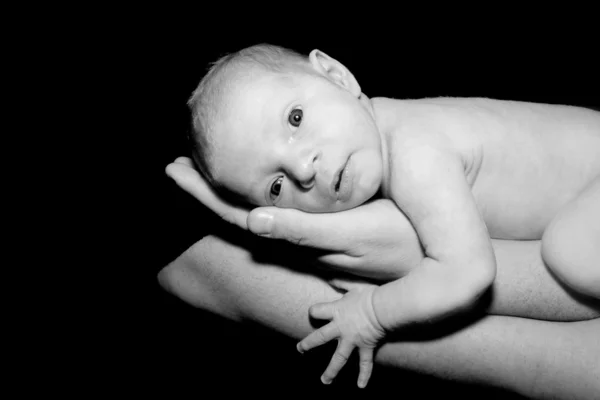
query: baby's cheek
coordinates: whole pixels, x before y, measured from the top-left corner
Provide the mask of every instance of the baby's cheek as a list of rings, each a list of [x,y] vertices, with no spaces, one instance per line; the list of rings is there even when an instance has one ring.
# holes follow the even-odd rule
[[[370,200],[379,193],[385,189],[380,175],[370,174],[362,178],[357,186],[356,190],[353,194],[352,202],[357,206],[366,202]]]

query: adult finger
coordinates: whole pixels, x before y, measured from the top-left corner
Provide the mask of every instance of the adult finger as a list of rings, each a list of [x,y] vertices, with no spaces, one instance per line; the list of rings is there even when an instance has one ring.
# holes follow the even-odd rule
[[[329,364],[321,378],[321,381],[325,384],[329,384],[338,374],[341,369],[342,369],[349,359],[354,347],[351,342],[340,340],[338,344],[337,348]]]
[[[178,159],[166,167],[166,173],[171,178],[184,190],[193,196],[226,221],[235,224],[243,229],[247,229],[246,221],[248,214],[248,210],[238,206],[232,205],[221,198],[193,166],[189,165],[189,161]]]
[[[248,216],[247,225],[250,231],[260,236],[285,240],[298,245],[333,251],[343,252],[347,250],[348,240],[344,239],[343,230],[344,217],[343,213],[308,213],[290,208],[260,207],[251,211]]]
[[[297,350],[301,353],[322,345],[338,337],[339,337],[339,330],[335,324],[330,323],[316,330],[310,334],[297,344]]]
[[[192,168],[194,168],[193,162],[191,158],[181,156],[183,157],[179,157],[173,162],[176,163],[183,164],[188,166]]]
[[[359,368],[358,387],[365,388],[371,376],[373,367],[373,349],[364,347],[359,349]]]

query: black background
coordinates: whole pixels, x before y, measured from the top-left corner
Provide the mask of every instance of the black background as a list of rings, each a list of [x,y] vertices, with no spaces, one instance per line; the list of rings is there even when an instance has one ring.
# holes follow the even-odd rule
[[[101,333],[102,340],[93,342],[94,351],[85,356],[94,385],[118,393],[148,394],[165,393],[207,397],[242,395],[254,396],[329,395],[360,395],[428,397],[438,393],[454,396],[506,398],[507,393],[438,380],[402,371],[377,368],[368,389],[361,391],[355,388],[357,369],[349,365],[331,387],[322,386],[319,379],[333,350],[331,346],[300,356],[295,350],[295,342],[258,327],[237,325],[192,307],[161,291],[155,278],[159,270],[213,228],[218,220],[165,177],[164,167],[178,156],[189,155],[184,138],[190,124],[186,101],[202,77],[208,63],[222,55],[256,43],[265,42],[285,46],[305,53],[317,47],[347,65],[369,97],[415,98],[441,96],[471,96],[600,107],[591,37],[586,32],[568,37],[550,27],[517,34],[507,26],[503,30],[488,32],[478,29],[434,29],[430,26],[412,26],[384,34],[353,26],[354,38],[343,30],[323,29],[323,34],[313,38],[304,33],[281,33],[259,34],[247,27],[233,30],[224,23],[218,27],[200,23],[189,25],[159,18],[126,23],[113,32],[108,25],[94,40],[100,50],[90,61],[106,78],[108,95],[102,109],[109,116],[110,146],[119,153],[118,181],[109,197],[118,204],[116,252],[105,274],[109,279],[104,310],[94,329]]]

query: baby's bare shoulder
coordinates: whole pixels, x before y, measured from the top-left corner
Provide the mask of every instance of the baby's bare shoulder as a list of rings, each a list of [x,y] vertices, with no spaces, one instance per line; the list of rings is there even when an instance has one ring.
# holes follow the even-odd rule
[[[478,133],[484,123],[486,110],[477,99],[440,98],[414,100],[393,100],[390,106],[392,117],[387,120],[393,122],[388,124],[390,160],[403,161],[408,157],[417,161],[423,153],[436,153],[459,157],[466,166],[481,146],[482,138]]]
[[[410,147],[414,144],[427,143],[434,145],[452,145],[458,148],[478,142],[476,132],[481,131],[483,126],[489,126],[498,123],[500,113],[494,109],[502,106],[494,100],[479,98],[444,98],[429,98],[413,100],[389,100],[386,104],[386,110],[391,116],[387,121],[392,121],[391,126],[396,144]]]
[[[393,110],[393,136],[394,150],[402,152],[416,144],[426,143],[437,146],[446,146],[466,156],[485,147],[487,152],[497,152],[512,151],[514,145],[520,143],[529,151],[551,147],[568,139],[572,143],[576,141],[588,145],[590,140],[594,141],[600,137],[600,112],[585,108],[565,105],[547,104],[479,98],[448,98],[444,97],[413,100],[393,100],[387,108]]]

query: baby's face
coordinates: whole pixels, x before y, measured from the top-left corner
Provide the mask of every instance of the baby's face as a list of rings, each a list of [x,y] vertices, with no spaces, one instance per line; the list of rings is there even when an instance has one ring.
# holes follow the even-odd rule
[[[380,134],[370,111],[349,91],[323,78],[300,74],[291,76],[263,73],[259,78],[239,85],[230,99],[223,117],[215,127],[214,138],[216,142],[213,165],[214,178],[227,189],[258,206],[273,205],[278,207],[299,209],[310,212],[331,212],[349,209],[364,203],[377,193],[382,181],[382,163]]]

